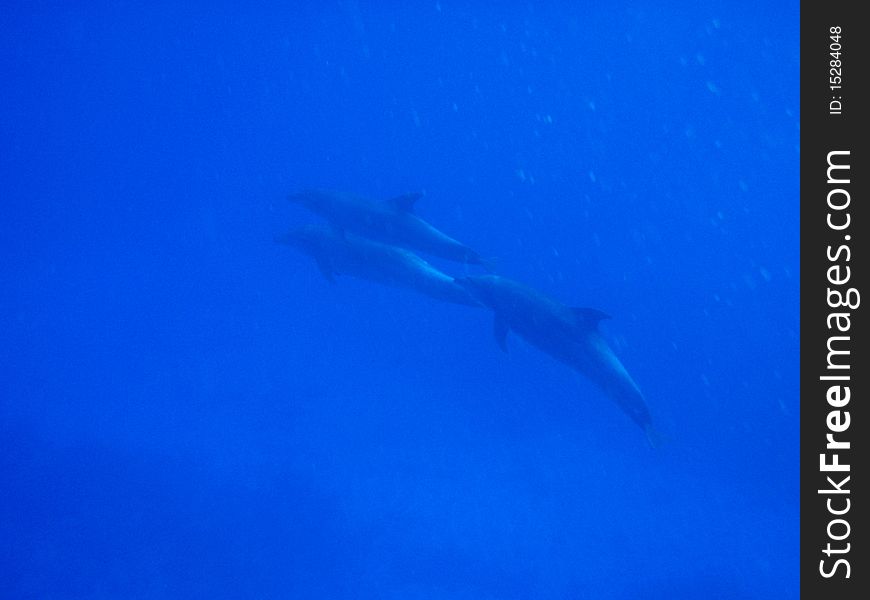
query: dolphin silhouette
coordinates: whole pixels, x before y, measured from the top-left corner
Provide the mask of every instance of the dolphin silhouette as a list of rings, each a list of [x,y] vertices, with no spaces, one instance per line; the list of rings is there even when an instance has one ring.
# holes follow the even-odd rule
[[[307,225],[277,237],[276,241],[289,245],[314,258],[321,272],[328,281],[334,282],[334,275],[345,275],[369,280],[384,284],[408,288],[442,301],[471,306],[480,306],[464,288],[456,284],[454,280],[408,250],[387,245],[348,234],[340,235],[326,227]]]
[[[529,343],[584,375],[596,384],[638,425],[646,432],[649,441],[653,446],[655,436],[649,411],[638,387],[598,330],[599,321],[610,317],[597,309],[569,307],[523,284],[496,275],[457,277],[456,283],[465,288],[474,298],[495,313],[494,332],[497,343],[507,352],[506,340],[508,332],[512,330]]]
[[[347,194],[318,190],[309,190],[290,195],[288,199],[327,219],[339,233],[346,231],[380,242],[426,253],[444,259],[487,267],[486,262],[477,252],[440,231],[413,213],[413,206],[422,194],[412,193],[399,196],[384,202],[374,202]]]

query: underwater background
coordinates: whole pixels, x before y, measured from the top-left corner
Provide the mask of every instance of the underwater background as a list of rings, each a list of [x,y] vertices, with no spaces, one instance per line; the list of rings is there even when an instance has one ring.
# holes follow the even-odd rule
[[[18,2],[5,5],[0,29],[0,598],[369,598],[556,599],[796,598],[798,594],[799,257],[798,220],[799,99],[798,2],[351,2],[259,5]],[[346,277],[330,285],[311,260],[272,240],[288,228],[319,220],[285,198],[310,186],[337,189],[377,200],[424,190],[417,214],[494,261],[497,270],[573,306],[592,306],[613,316],[602,329],[644,394],[663,443],[651,450],[641,430],[590,382],[512,335],[505,355],[492,339],[492,313]],[[480,274],[476,267],[429,259],[451,275]]]

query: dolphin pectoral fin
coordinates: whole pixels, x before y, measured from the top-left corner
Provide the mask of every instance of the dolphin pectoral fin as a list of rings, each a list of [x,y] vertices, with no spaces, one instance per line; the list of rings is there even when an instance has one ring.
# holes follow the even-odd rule
[[[402,212],[413,212],[414,204],[424,195],[421,193],[409,193],[397,196],[388,200],[388,204],[392,206],[396,210]]]
[[[498,315],[496,315],[494,321],[494,336],[497,343],[504,352],[508,352],[507,341],[507,337],[509,330],[509,325],[507,321]]]
[[[668,439],[650,424],[647,424],[643,427],[649,447],[653,449],[659,449]]]
[[[599,310],[591,308],[573,307],[571,309],[575,316],[579,325],[587,329],[596,329],[600,321],[606,319],[610,319],[611,316]]]
[[[326,261],[322,259],[317,259],[316,262],[319,269],[324,278],[332,284],[336,283],[334,276],[335,273],[330,264]]]

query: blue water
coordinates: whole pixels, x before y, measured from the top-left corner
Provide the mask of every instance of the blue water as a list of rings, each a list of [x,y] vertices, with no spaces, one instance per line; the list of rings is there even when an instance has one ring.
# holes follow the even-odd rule
[[[232,598],[693,599],[796,598],[798,591],[798,64],[798,3],[622,3],[490,3],[434,0],[422,3],[329,2],[244,9],[227,6],[138,8],[135,3],[21,3],[4,9],[0,38],[0,598]],[[506,356],[494,342],[490,313],[347,277],[329,284],[309,259],[273,242],[276,233],[318,219],[285,199],[309,186],[342,190],[375,199],[424,190],[417,213],[494,261],[499,271],[572,305],[597,307],[613,316],[603,330],[643,392],[663,441],[652,450],[638,427],[587,380],[512,335]],[[432,259],[456,276],[480,270]]]

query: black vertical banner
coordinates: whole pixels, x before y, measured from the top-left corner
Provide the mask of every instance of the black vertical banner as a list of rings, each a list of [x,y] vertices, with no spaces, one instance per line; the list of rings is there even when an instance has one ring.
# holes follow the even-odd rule
[[[862,113],[869,109],[865,83],[870,71],[865,40],[870,33],[870,23],[858,16],[859,2],[802,2],[801,7],[801,478],[801,597],[840,599],[865,598],[870,585],[870,566],[867,549],[870,539],[866,530],[867,494],[858,493],[870,485],[867,463],[870,413],[865,409],[870,391],[870,362],[865,352],[868,334],[864,292],[869,266],[866,250],[870,227],[867,191],[868,167],[867,134]]]

